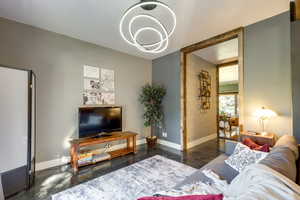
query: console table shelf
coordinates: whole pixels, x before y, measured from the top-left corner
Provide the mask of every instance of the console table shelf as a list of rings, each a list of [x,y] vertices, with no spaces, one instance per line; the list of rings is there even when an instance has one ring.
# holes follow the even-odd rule
[[[115,141],[126,140],[127,142],[127,147],[109,152],[106,153],[110,154],[110,158],[106,159],[107,160],[126,155],[132,153],[136,153],[136,139],[137,133],[129,132],[116,132],[109,136],[104,136],[96,138],[89,138],[75,139],[71,141],[70,140],[71,146],[70,152],[71,156],[71,164],[73,168],[74,171],[77,172],[79,167],[95,164],[104,160],[99,161],[97,162],[93,162],[82,164],[78,164],[80,148],[99,144],[107,143]]]

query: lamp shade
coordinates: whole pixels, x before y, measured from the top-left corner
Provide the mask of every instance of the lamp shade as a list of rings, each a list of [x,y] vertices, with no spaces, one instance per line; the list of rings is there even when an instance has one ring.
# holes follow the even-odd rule
[[[278,116],[277,113],[269,109],[267,109],[264,107],[262,107],[262,108],[255,111],[254,116],[259,119],[261,120],[265,120],[273,118],[277,116]]]

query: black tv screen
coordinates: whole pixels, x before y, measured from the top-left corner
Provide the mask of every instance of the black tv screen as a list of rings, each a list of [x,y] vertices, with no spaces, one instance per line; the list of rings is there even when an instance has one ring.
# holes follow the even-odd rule
[[[87,107],[83,108],[79,108],[79,138],[89,137],[97,135],[103,133],[108,133],[118,131],[122,131],[122,108],[120,107]]]

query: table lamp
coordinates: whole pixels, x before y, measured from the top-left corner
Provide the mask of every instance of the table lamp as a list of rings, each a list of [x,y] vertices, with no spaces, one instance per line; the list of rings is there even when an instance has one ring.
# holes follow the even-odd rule
[[[265,130],[265,121],[268,120],[269,120],[277,116],[278,116],[277,113],[269,109],[267,109],[264,107],[262,107],[262,108],[255,111],[254,116],[258,118],[257,119],[261,122],[262,126],[262,133],[260,134],[265,135],[267,135],[267,132]]]

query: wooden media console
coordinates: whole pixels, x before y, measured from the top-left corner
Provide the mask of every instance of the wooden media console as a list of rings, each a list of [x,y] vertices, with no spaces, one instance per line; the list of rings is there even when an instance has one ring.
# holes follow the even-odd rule
[[[97,163],[98,162],[92,162],[85,164],[83,164],[79,165],[78,163],[80,151],[80,148],[99,144],[107,143],[115,141],[126,140],[128,145],[124,148],[108,152],[107,152],[110,156],[111,157],[105,160],[107,160],[111,159],[131,153],[136,153],[136,139],[137,133],[129,132],[115,132],[108,136],[104,136],[87,138],[75,139],[71,141],[70,140],[71,146],[70,150],[71,158],[71,164],[73,168],[74,171],[77,172],[79,167],[85,166]]]

